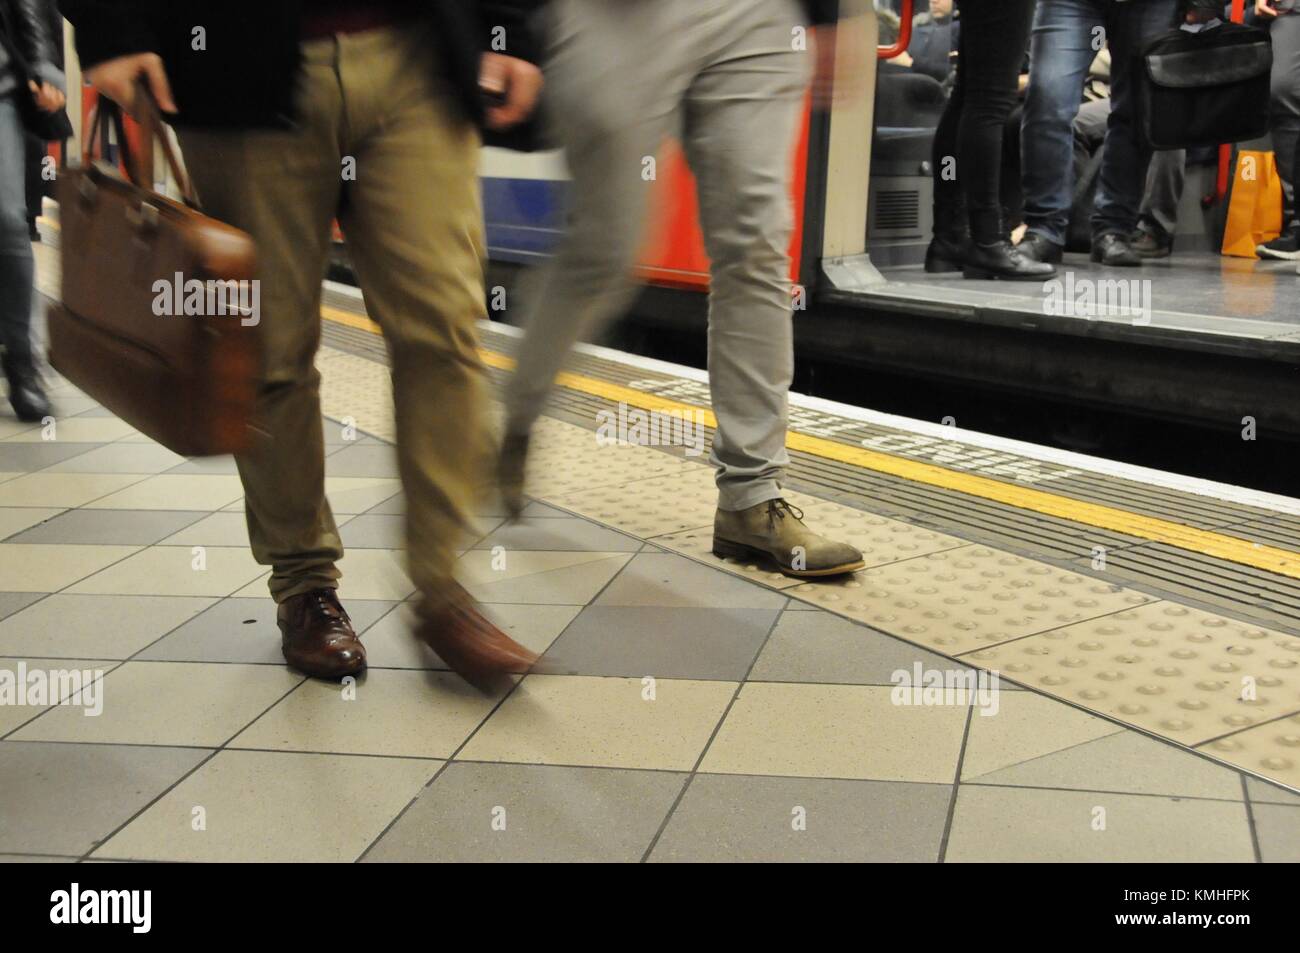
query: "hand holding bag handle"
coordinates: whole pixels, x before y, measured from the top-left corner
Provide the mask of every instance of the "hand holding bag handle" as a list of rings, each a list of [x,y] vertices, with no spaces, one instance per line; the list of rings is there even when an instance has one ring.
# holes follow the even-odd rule
[[[109,125],[114,128],[128,180],[139,188],[149,191],[153,191],[153,184],[143,169],[143,161],[134,153],[126,133],[123,111],[118,103],[100,95],[89,122],[90,130],[85,151],[85,160],[89,162],[102,157],[102,150],[107,145]],[[138,80],[138,102],[142,103],[145,111],[145,122],[141,124],[146,132],[147,144],[151,149],[155,141],[161,144],[165,159],[174,179],[179,186],[184,203],[192,209],[201,210],[201,204],[191,179],[182,164],[170,137],[164,132],[161,112],[148,85],[142,80]]]

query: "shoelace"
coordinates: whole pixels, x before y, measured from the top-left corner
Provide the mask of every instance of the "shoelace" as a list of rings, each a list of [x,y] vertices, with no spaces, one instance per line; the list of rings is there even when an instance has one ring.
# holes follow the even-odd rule
[[[770,523],[774,524],[778,518],[783,519],[788,515],[797,521],[802,521],[804,514],[802,510],[793,506],[783,499],[776,499],[769,502],[767,513]]]
[[[324,615],[335,618],[344,618],[345,615],[338,601],[333,589],[319,589],[311,593],[316,606]]]

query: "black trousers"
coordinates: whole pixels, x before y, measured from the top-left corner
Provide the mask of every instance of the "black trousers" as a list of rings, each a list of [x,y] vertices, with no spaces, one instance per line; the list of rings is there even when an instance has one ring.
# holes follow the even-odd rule
[[[1035,0],[958,0],[961,28],[955,86],[936,133],[934,148],[935,195],[940,221],[965,202],[973,240],[987,245],[1007,236],[1000,209],[1001,174],[1004,127],[1017,102],[1018,78],[1025,58]]]

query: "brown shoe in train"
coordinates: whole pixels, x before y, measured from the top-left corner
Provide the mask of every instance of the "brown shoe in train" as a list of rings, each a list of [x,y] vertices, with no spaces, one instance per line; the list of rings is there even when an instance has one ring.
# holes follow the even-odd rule
[[[287,599],[278,608],[277,619],[282,635],[282,653],[291,667],[309,676],[332,679],[360,673],[366,667],[366,653],[338,599],[335,588],[323,587]]]
[[[834,541],[814,533],[802,523],[803,513],[782,499],[774,499],[740,511],[716,510],[712,552],[717,556],[747,559],[766,556],[775,561],[783,574],[799,578],[813,578],[845,574],[864,568],[865,564],[861,553],[851,545]]]
[[[538,662],[539,656],[511,638],[482,615],[474,601],[462,587],[454,585],[435,605],[421,607],[413,634],[441,657],[448,667],[484,693],[493,694],[510,686],[510,675],[526,672]]]

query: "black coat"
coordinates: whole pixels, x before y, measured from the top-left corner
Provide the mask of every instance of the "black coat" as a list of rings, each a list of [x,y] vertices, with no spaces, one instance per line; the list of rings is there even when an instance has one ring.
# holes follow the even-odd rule
[[[76,27],[77,48],[84,68],[127,53],[154,52],[163,58],[179,111],[176,124],[193,126],[284,127],[292,122],[295,81],[299,66],[300,0],[59,0],[64,14]],[[498,51],[536,61],[535,49],[525,22],[543,0],[423,0],[436,27],[437,48],[430,52],[468,115],[478,121],[483,117],[477,79],[480,53],[490,48],[493,27],[504,27],[506,48]],[[204,49],[195,50],[194,30],[198,25],[204,29]]]
[[[53,83],[62,87],[61,60],[62,37],[52,35],[50,31],[48,9],[42,0],[0,0],[0,72],[0,87],[10,91],[30,78]],[[21,75],[17,59],[21,59],[33,72],[33,76]],[[28,95],[25,88],[20,95]]]
[[[84,68],[127,53],[154,52],[163,58],[180,113],[177,124],[196,126],[283,127],[292,123],[294,83],[299,64],[300,0],[60,0],[63,13],[77,28],[77,48]],[[501,52],[537,62],[540,51],[527,23],[547,0],[424,0],[437,29],[438,47],[432,54],[468,116],[481,122],[483,110],[477,82],[479,57],[491,47],[494,27],[504,27],[506,47]],[[812,23],[834,20],[839,0],[804,0]],[[206,49],[194,51],[192,32],[197,24],[206,30]]]

